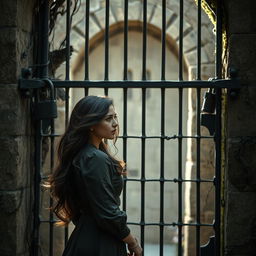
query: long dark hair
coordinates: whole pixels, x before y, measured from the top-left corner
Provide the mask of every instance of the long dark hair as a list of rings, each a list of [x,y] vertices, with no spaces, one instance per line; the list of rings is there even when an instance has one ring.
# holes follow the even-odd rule
[[[72,167],[71,164],[74,158],[85,146],[89,141],[90,127],[100,122],[107,114],[110,106],[113,105],[113,100],[107,97],[90,96],[86,96],[79,101],[75,106],[71,114],[70,120],[67,128],[60,140],[57,151],[58,159],[57,165],[53,173],[48,180],[48,185],[51,190],[51,196],[55,199],[55,203],[52,209],[56,216],[61,220],[59,224],[67,224],[76,216],[79,211],[78,206],[75,202],[76,200],[76,196],[74,192],[74,188],[71,182]],[[99,144],[99,149],[106,153],[117,167],[120,174],[123,173],[124,162],[118,160],[111,155],[108,149],[108,145],[103,141]],[[114,143],[115,144],[117,138],[115,136]]]

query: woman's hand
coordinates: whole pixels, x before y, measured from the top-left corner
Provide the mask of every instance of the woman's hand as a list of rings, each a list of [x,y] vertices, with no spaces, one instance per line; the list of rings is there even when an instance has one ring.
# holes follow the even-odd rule
[[[136,238],[135,239],[136,243],[128,244],[128,248],[129,252],[128,256],[140,256],[142,255],[142,251],[143,251],[141,247]]]

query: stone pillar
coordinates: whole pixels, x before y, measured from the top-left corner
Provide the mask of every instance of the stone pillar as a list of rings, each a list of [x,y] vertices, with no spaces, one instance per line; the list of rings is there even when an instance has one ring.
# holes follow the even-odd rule
[[[214,185],[211,183],[206,183],[202,182],[200,186],[200,199],[201,211],[200,218],[202,223],[212,224],[214,216]],[[200,160],[201,179],[213,179],[215,171],[214,162],[214,144],[213,140],[207,139],[201,139],[200,148],[201,162]],[[196,183],[185,183],[185,215],[184,219],[185,223],[196,223]],[[188,97],[188,127],[187,125],[188,134],[196,135],[196,122],[197,116],[196,109],[197,93],[196,89],[189,88]],[[196,179],[196,147],[197,147],[195,139],[188,139],[187,148],[187,155],[185,175],[185,179]],[[196,255],[196,228],[186,226],[184,229],[184,252],[186,256],[192,256]],[[202,227],[200,230],[200,245],[205,245],[208,241],[210,236],[213,235],[213,229],[210,227]],[[213,77],[215,68],[213,64],[207,64],[202,66],[202,80],[208,80],[208,78]],[[196,80],[196,67],[192,65],[189,69],[189,80]],[[201,135],[209,136],[209,132],[205,127],[201,127]],[[201,91],[201,105],[202,103],[205,89]]]
[[[22,67],[26,67],[32,63],[32,39],[31,35],[32,17],[34,4],[34,0],[25,0],[23,1],[14,0],[10,1],[0,1],[1,16],[0,23],[0,61],[1,65],[0,72],[0,114],[1,118],[0,127],[0,216],[0,256],[11,256],[18,255],[22,256],[29,255],[29,248],[31,241],[31,221],[33,217],[32,209],[33,197],[32,183],[33,171],[32,160],[33,162],[33,141],[31,131],[31,126],[29,100],[22,98],[18,89],[17,80]]]
[[[227,112],[226,129],[227,133],[226,144],[226,153],[227,159],[226,163],[225,218],[225,228],[224,255],[229,256],[238,256],[255,255],[256,249],[256,145],[256,89],[255,85],[256,77],[256,69],[255,65],[256,55],[256,29],[254,13],[256,9],[256,3],[254,0],[240,1],[238,0],[230,1],[224,0],[227,17],[228,47],[228,57],[227,55],[228,67],[236,67],[239,71],[238,75],[242,83],[242,89],[238,92],[237,97],[227,97]]]

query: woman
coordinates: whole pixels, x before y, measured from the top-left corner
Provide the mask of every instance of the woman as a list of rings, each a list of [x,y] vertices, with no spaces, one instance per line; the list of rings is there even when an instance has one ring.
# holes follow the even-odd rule
[[[103,140],[110,139],[115,141],[119,131],[118,126],[117,116],[111,99],[107,97],[87,96],[79,101],[73,109],[67,129],[60,141],[58,149],[58,164],[49,181],[56,204],[54,205],[53,210],[62,223],[67,225],[71,220],[74,224],[75,228],[71,235],[62,256],[127,256],[126,244],[128,245],[129,255],[139,256],[142,255],[142,249],[137,240],[132,235],[126,223],[127,216],[125,212],[119,209],[120,201],[119,197],[121,193],[123,184],[122,175],[124,173],[123,162],[116,159],[109,153],[107,144]]]

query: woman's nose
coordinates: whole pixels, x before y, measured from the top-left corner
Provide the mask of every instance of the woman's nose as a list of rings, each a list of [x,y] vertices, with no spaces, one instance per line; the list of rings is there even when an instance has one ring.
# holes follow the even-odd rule
[[[118,124],[117,120],[114,119],[112,123],[113,128],[114,127],[118,126]]]

